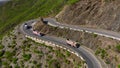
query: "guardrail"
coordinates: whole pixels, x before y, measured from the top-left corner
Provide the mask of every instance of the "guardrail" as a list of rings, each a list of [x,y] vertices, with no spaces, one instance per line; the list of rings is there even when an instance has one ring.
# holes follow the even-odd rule
[[[48,25],[55,27],[58,27],[64,29],[62,28],[67,28],[68,29],[69,28],[70,30],[79,31],[83,32],[84,31],[88,33],[91,33],[96,34],[100,36],[104,36],[105,37],[114,39],[120,41],[120,38],[108,35],[99,33],[98,32],[94,32],[87,30],[83,29],[79,29],[71,28],[67,27],[59,26],[52,24],[49,22],[48,21]]]

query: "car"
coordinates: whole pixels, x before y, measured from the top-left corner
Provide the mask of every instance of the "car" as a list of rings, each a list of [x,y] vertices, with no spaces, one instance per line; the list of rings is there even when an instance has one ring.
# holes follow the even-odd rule
[[[29,26],[26,22],[24,25],[26,29],[31,29],[32,27],[33,26]]]

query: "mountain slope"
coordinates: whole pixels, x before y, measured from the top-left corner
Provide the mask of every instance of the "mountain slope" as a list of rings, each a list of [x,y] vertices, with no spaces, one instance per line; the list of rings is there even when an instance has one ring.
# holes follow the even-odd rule
[[[51,15],[53,16],[59,12],[64,5],[70,3],[68,4],[72,4],[78,1],[79,0],[68,0],[70,1],[64,0],[28,0],[30,1],[26,0],[13,0],[9,2],[2,6],[0,6],[0,36],[1,36],[7,32],[18,24],[24,21],[26,21],[30,19],[38,18],[38,17],[42,16],[46,17],[45,16]]]

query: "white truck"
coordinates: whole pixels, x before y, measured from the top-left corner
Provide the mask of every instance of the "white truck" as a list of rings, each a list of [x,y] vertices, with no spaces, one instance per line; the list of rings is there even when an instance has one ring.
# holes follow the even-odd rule
[[[33,30],[33,34],[40,36],[44,36],[46,34]]]
[[[80,45],[80,44],[74,41],[67,39],[66,38],[66,43],[71,46],[78,48]]]

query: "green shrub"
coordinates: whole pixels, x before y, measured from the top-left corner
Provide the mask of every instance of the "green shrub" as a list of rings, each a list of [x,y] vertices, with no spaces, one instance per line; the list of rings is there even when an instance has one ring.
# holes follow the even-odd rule
[[[72,54],[70,52],[66,51],[67,58],[68,57]]]
[[[2,57],[4,55],[5,51],[0,51],[0,57]]]
[[[93,34],[94,36],[95,39],[98,35],[97,34]]]
[[[3,49],[5,47],[2,45],[0,45],[0,49]]]
[[[49,65],[48,68],[60,68],[60,63],[55,59],[53,59],[49,61],[48,64]]]
[[[25,61],[27,61],[31,58],[31,54],[23,54],[23,57]]]
[[[118,68],[120,68],[120,64],[119,63]]]
[[[16,63],[15,68],[19,68],[21,67],[17,64]]]
[[[37,60],[36,62],[34,59],[33,64],[37,64]]]
[[[65,58],[65,55],[61,53],[61,52],[57,50],[58,51],[55,51],[57,56],[63,58]]]
[[[2,65],[8,66],[10,64],[8,62],[4,61],[2,61]]]
[[[101,52],[99,50],[96,50],[95,55],[97,55]]]
[[[14,64],[16,64],[18,59],[19,58],[13,58],[12,60]]]
[[[68,64],[70,64],[70,61],[66,59],[65,58],[65,62]]]
[[[116,47],[117,51],[120,52],[120,44],[117,44]]]
[[[6,58],[11,59],[13,57],[14,53],[9,51],[6,51],[4,55],[5,55]]]
[[[38,65],[37,63],[37,68],[41,68],[42,64],[43,63],[39,63]]]
[[[47,58],[52,59],[52,56],[50,55],[47,56],[49,57]]]

